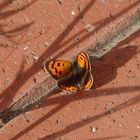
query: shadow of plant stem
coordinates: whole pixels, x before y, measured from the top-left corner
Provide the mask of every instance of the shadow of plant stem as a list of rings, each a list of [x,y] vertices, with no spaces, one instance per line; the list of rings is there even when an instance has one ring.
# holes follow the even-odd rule
[[[21,33],[21,31],[25,31],[25,29],[29,29],[30,26],[33,25],[34,22],[29,22],[31,23],[27,23],[16,27],[16,28],[6,31],[3,30],[3,26],[4,27],[9,25],[5,23],[3,25],[2,23],[0,29],[1,37],[4,37],[8,39],[9,41],[10,39],[10,37],[16,35],[18,34],[16,33]],[[32,4],[38,0],[31,0],[33,1],[29,2],[23,6],[22,6],[18,9],[10,10],[5,12],[1,12],[0,15],[0,20],[3,19],[10,17],[8,16],[13,16],[15,14],[19,13],[19,12],[24,10],[30,6]],[[6,102],[8,103],[7,106],[9,105],[12,100],[13,98],[11,97],[13,96],[14,98],[14,94],[12,95],[12,93],[7,92],[10,91],[11,88],[15,89],[14,88],[16,87],[12,84],[2,93],[6,93],[4,94],[0,94],[0,98],[2,99],[1,104],[2,105],[5,101],[6,100],[7,102],[7,99],[9,102],[10,103]],[[5,0],[4,2],[0,4],[0,8],[2,9],[6,7],[12,3],[14,1],[12,0]],[[21,75],[21,71],[23,70],[23,62],[21,65],[21,70],[20,68],[19,72]],[[6,55],[6,60],[10,55],[10,54],[14,53],[13,52],[9,52],[11,53],[7,56]],[[18,83],[16,79],[14,84],[17,86],[19,85],[16,83]],[[8,99],[12,99],[11,100],[9,100]],[[1,62],[2,64],[2,61]]]
[[[85,120],[77,122],[70,125],[62,130],[59,130],[59,131],[44,137],[39,140],[45,140],[50,138],[53,137],[53,139],[54,139],[61,136],[71,132],[88,124],[97,120],[101,119],[101,118],[111,114],[115,113],[120,110],[135,104],[140,102],[140,95],[138,95],[130,99],[126,102],[120,104],[114,107],[110,108],[110,109],[99,114],[89,118],[88,120],[84,121]],[[69,103],[67,102],[61,102],[56,108],[51,111],[51,114],[50,112],[42,117],[34,123],[32,124],[28,127],[19,133],[10,140],[15,140],[20,138],[23,135],[28,132],[41,123],[49,117],[53,115],[55,111],[56,112],[59,108],[59,111],[63,107]],[[102,89],[100,93],[104,93],[104,92]],[[73,96],[77,96],[75,95],[70,95]]]
[[[120,104],[114,107],[110,108],[110,109],[99,114],[89,118],[88,120],[84,121],[80,121],[72,124],[62,130],[59,131],[50,135],[44,137],[39,140],[46,140],[48,138],[53,137],[53,139],[61,136],[71,132],[72,131],[73,131],[86,125],[90,123],[98,120],[108,115],[110,115],[114,113],[118,112],[118,111],[130,106],[140,102],[140,95],[138,95],[130,99],[126,102]]]
[[[64,31],[51,45],[51,50],[48,51],[48,50],[44,52],[37,62],[30,68],[27,71],[23,73],[21,77],[22,79],[22,81],[18,81],[18,85],[16,80],[6,89],[2,92],[0,96],[1,96],[1,99],[3,95],[4,97],[5,95],[5,94],[9,93],[9,90],[13,96],[14,96],[14,95],[18,90],[31,76],[32,75],[36,73],[38,71],[39,71],[42,66],[42,65],[45,60],[47,55],[51,55],[53,52],[52,50],[57,47],[59,43],[61,43],[64,38],[63,34],[64,35],[65,33],[65,35],[69,34],[72,28],[76,25],[78,21],[77,18],[79,19],[79,14],[69,25]],[[85,7],[83,10],[82,14],[84,15],[91,7],[95,1],[96,0],[90,0],[90,1]],[[11,91],[11,87],[15,87],[13,89],[13,91]],[[3,98],[4,101],[3,102],[5,102],[6,98]],[[11,102],[10,100],[9,102]]]
[[[2,9],[7,7],[8,6],[14,1],[16,0],[6,0],[4,1],[0,4],[0,8],[2,11]]]
[[[123,138],[125,136],[111,136],[107,137],[98,138],[86,139],[88,140],[110,140],[114,139]]]
[[[11,93],[7,92],[3,95],[0,94],[1,103],[0,101],[1,108],[3,105],[4,107],[7,106],[8,107],[13,99],[14,97],[15,96]],[[24,68],[24,64],[25,64],[24,60],[23,60],[20,67],[19,72],[18,70],[17,75],[15,79],[17,80],[17,84],[20,79],[20,76],[23,72]],[[9,87],[10,88],[16,88],[11,85]],[[5,105],[5,101],[6,99],[6,103]],[[0,113],[2,111],[1,109]]]
[[[5,24],[7,23],[2,24],[0,28],[0,32],[2,37],[4,37],[15,44],[17,43],[10,38],[12,35],[14,36],[14,34],[11,33],[16,33],[17,30],[17,32],[22,31],[26,28],[30,27],[33,23],[34,22],[29,22],[31,23],[27,23],[23,25],[19,26],[14,29],[8,31],[4,31],[3,28],[5,26],[9,26]],[[38,0],[31,0],[33,1],[29,2],[26,4],[20,7],[13,10],[8,10],[0,13],[0,20],[3,20],[9,17],[19,13],[20,12],[27,9],[27,8],[37,1]],[[1,9],[5,8],[10,5],[14,0],[4,0],[6,1],[0,4],[0,9]]]

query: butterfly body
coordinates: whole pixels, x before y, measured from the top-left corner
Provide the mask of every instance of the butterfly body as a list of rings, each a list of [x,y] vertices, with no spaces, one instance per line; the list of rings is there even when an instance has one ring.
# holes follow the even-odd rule
[[[93,78],[91,74],[91,66],[88,55],[84,52],[80,52],[75,59],[71,61],[65,60],[52,60],[45,62],[45,66],[44,64],[45,70],[47,70],[50,74],[50,75],[58,81],[58,86],[59,88],[68,92],[76,92],[85,90],[89,90],[91,87],[93,83]]]

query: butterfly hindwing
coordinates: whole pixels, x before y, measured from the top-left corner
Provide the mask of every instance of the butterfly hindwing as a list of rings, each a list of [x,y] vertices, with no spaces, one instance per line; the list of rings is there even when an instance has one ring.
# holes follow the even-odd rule
[[[70,72],[71,72],[72,68],[72,62],[71,62],[67,60],[51,60],[46,62],[45,62],[44,66],[45,70],[47,70],[50,74],[51,76],[57,80],[65,76]]]
[[[85,84],[84,82],[82,89],[83,90],[87,91],[87,90],[91,89],[91,88],[93,84],[93,77],[91,73],[90,72],[85,80]]]
[[[69,75],[69,76],[63,79],[58,81],[58,87],[63,90],[69,92],[77,92],[79,89],[77,85],[76,78],[72,73]]]

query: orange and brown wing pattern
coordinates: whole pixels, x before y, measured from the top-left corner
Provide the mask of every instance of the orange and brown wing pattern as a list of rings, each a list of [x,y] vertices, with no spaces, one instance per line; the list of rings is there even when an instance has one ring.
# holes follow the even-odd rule
[[[47,70],[50,74],[51,76],[57,80],[67,75],[68,73],[72,71],[72,62],[71,62],[67,60],[52,60],[45,62],[44,66],[45,70]]]
[[[83,83],[83,87],[82,90],[86,90],[86,91],[90,89],[91,89],[92,85],[93,85],[93,81],[94,81],[91,73],[89,73],[86,79],[84,85]]]
[[[76,61],[80,67],[80,68],[90,70],[91,69],[90,62],[88,54],[84,53],[86,52],[81,52],[81,54],[80,52],[76,58]]]
[[[79,87],[77,85],[77,80],[75,76],[71,73],[72,74],[70,74],[65,78],[63,79],[58,81],[58,87],[63,90],[69,92],[73,92],[73,93],[78,91],[79,89]]]

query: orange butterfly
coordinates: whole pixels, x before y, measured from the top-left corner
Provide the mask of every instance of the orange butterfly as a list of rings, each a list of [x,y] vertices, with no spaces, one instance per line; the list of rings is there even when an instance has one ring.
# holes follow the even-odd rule
[[[91,64],[89,58],[89,56],[84,52],[80,52],[75,59],[71,61],[65,60],[52,60],[45,62],[44,67],[45,71],[48,71],[52,77],[58,81],[58,87],[61,89],[65,91],[72,92],[76,92],[86,90],[88,90],[92,87],[93,83],[93,78],[91,72]]]

